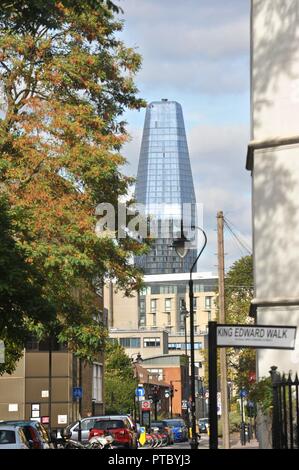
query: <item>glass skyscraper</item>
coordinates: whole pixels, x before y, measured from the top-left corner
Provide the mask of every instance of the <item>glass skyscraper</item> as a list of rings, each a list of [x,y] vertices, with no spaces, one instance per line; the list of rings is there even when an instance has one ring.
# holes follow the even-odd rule
[[[180,237],[181,220],[185,220],[183,224],[185,235],[187,226],[194,228],[196,217],[196,202],[183,116],[181,104],[163,98],[162,101],[153,102],[147,107],[137,175],[135,197],[137,202],[144,206],[146,215],[150,217],[151,222],[156,228],[156,236],[149,253],[135,259],[136,264],[143,268],[145,274],[162,274],[188,272],[196,258],[196,249],[190,249],[185,258],[180,258],[172,247],[173,239]]]

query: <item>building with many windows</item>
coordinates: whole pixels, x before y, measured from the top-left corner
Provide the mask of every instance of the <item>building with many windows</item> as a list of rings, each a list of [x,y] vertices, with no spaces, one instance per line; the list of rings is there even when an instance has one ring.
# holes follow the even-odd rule
[[[143,205],[145,215],[150,217],[151,229],[155,228],[153,234],[154,242],[151,250],[148,254],[136,258],[135,263],[144,269],[144,274],[176,273],[189,271],[196,258],[196,249],[190,249],[185,258],[181,259],[171,246],[174,238],[178,238],[181,233],[181,221],[183,220],[184,233],[188,239],[193,240],[196,248],[196,228],[196,202],[184,123],[182,109],[179,103],[162,99],[161,101],[153,102],[147,107],[137,175],[135,196],[138,203]]]
[[[96,361],[91,364],[79,359],[68,349],[66,344],[58,343],[55,337],[44,341],[39,341],[34,337],[27,343],[22,357],[17,363],[15,371],[11,374],[3,374],[0,378],[0,420],[9,420],[34,419],[54,429],[64,428],[68,424],[78,419],[79,415],[86,417],[88,413],[99,414],[104,414],[104,392],[103,388],[104,366],[104,353],[99,353]],[[103,320],[103,298],[101,292],[94,298],[99,311],[99,319]],[[73,392],[76,388],[82,388],[82,397],[80,401]]]
[[[147,275],[144,278],[144,287],[139,293],[132,297],[124,297],[122,291],[116,291],[112,283],[105,286],[104,302],[107,310],[110,336],[118,340],[124,347],[129,355],[140,352],[141,356],[145,358],[163,354],[175,355],[180,354],[190,354],[190,333],[188,312],[189,308],[189,273],[173,274]],[[195,362],[199,376],[204,376],[204,358],[202,352],[208,331],[208,322],[216,318],[215,292],[218,281],[217,276],[211,273],[193,273],[194,287],[194,332]],[[134,327],[126,327],[126,325],[134,325]]]

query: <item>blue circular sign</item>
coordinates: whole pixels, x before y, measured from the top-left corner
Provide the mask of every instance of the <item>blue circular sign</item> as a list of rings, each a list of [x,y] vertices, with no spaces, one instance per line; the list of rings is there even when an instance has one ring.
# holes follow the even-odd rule
[[[135,396],[140,397],[145,396],[145,391],[143,387],[139,387],[135,389]]]

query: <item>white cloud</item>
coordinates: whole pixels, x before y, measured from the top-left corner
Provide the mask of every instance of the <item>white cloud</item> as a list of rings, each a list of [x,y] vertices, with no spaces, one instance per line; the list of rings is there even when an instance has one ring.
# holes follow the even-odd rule
[[[131,46],[138,46],[138,50],[144,57],[143,68],[138,79],[146,89],[153,87],[168,87],[180,90],[182,86],[190,91],[195,89],[210,93],[241,92],[248,88],[248,76],[244,62],[249,62],[249,1],[229,0],[225,2],[209,0],[187,0],[174,2],[169,0],[127,0],[123,3],[125,23],[124,35]]]

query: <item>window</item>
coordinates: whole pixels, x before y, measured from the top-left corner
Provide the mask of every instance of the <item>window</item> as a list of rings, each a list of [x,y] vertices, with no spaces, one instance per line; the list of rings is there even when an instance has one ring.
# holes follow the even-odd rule
[[[184,350],[185,348],[185,343],[169,343],[168,345],[168,349],[171,350]],[[199,342],[195,342],[194,345],[194,350],[200,350],[201,348],[201,343]],[[190,343],[187,343],[187,350],[190,350],[191,348],[191,347]]]
[[[128,337],[129,338],[123,337],[125,338],[119,338],[119,344],[125,348],[140,348],[140,338]]]
[[[205,308],[206,310],[210,310],[212,307],[212,297],[210,296],[206,296],[205,299]]]
[[[143,312],[144,314],[146,310],[145,307],[145,299],[140,299],[140,311],[141,315]]]
[[[152,368],[154,369],[147,369],[148,372],[154,376],[156,376],[160,381],[163,380],[163,369],[156,369]]]
[[[159,347],[160,345],[160,338],[144,338],[143,343],[145,348],[146,347]]]
[[[0,445],[11,444],[15,444],[16,442],[16,440],[15,431],[9,430],[0,430]]]
[[[93,364],[93,394],[92,398],[97,402],[102,402],[102,377],[103,369],[102,365],[98,364]]]
[[[173,285],[165,285],[160,287],[160,293],[163,294],[173,294],[177,292],[177,286]]]
[[[156,313],[157,307],[157,299],[151,299],[151,313]]]
[[[187,310],[186,306],[186,302],[184,298],[180,298],[179,301],[179,307],[182,314],[184,314]]]
[[[171,300],[173,299],[169,298],[166,298],[165,301],[165,312],[170,312],[171,310]]]
[[[92,428],[94,427],[94,419],[85,419],[87,420],[82,420],[81,425],[81,430],[84,431],[88,431]],[[74,430],[78,431],[79,427],[79,426]]]

